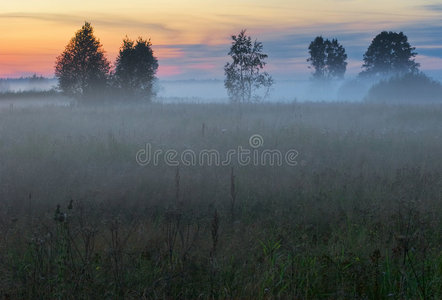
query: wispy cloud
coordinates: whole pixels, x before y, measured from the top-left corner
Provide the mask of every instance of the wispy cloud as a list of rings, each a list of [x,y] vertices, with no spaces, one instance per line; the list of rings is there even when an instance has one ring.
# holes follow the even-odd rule
[[[420,6],[430,11],[438,11],[442,12],[442,4],[428,4]]]
[[[442,14],[442,4],[438,1],[423,1],[418,4],[405,3],[397,0],[382,4],[383,0],[374,0],[369,2],[344,0],[307,2],[279,1],[270,2],[256,1],[252,5],[248,2],[226,0],[215,9],[208,4],[201,4],[204,8],[191,7],[178,1],[172,5],[168,3],[161,3],[151,9],[146,3],[134,3],[128,0],[128,5],[133,7],[120,14],[118,10],[106,7],[89,11],[60,10],[60,13],[26,12],[16,5],[17,11],[9,9],[0,14],[0,24],[4,25],[14,20],[20,27],[15,33],[5,32],[4,38],[9,41],[2,44],[0,50],[0,75],[13,72],[27,71],[34,66],[37,71],[51,76],[53,70],[53,61],[73,33],[73,28],[79,28],[85,20],[90,21],[97,31],[110,58],[114,59],[121,44],[121,40],[126,33],[132,38],[136,38],[138,34],[152,34],[153,49],[160,60],[159,76],[175,76],[179,78],[223,78],[223,65],[230,59],[227,55],[231,41],[229,37],[245,27],[251,36],[263,42],[265,52],[269,55],[267,68],[277,77],[290,76],[301,74],[308,78],[310,71],[307,67],[308,45],[318,34],[328,38],[337,38],[344,46],[349,57],[349,73],[356,73],[360,71],[363,54],[376,34],[383,30],[402,31],[408,36],[411,44],[416,47],[420,56],[416,58],[422,65],[422,70],[442,69],[439,59],[442,59],[442,26],[440,22]],[[33,30],[33,26],[46,30],[50,38],[45,36],[41,38]],[[18,46],[27,42],[27,52]],[[42,67],[41,61],[45,61],[48,66]]]
[[[16,13],[0,13],[0,19],[27,19],[57,23],[55,24],[77,25],[81,24],[85,21],[92,21],[97,26],[125,28],[148,28],[168,33],[177,33],[179,30],[173,29],[162,23],[157,23],[141,21],[116,15],[108,14],[100,14],[94,13],[91,18],[90,13],[78,14],[67,14],[45,13],[26,13],[18,12]]]
[[[418,55],[416,59],[421,65],[422,68],[426,70],[442,70],[442,57],[438,57],[422,55]]]

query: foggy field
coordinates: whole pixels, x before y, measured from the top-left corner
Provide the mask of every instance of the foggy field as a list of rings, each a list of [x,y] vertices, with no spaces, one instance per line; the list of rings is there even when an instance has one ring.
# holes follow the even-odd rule
[[[45,107],[0,107],[0,285],[0,292],[13,298],[31,299],[40,298],[88,299],[98,298],[152,298],[211,299],[215,298],[370,299],[441,299],[442,292],[442,105],[397,105],[354,103],[306,103],[236,105],[230,104],[171,104]],[[212,149],[224,153],[239,146],[250,149],[249,138],[256,133],[264,139],[261,149],[297,150],[296,166],[240,165],[235,161],[229,166],[169,166],[161,159],[157,165],[140,166],[135,155],[149,143],[155,149],[182,151]]]

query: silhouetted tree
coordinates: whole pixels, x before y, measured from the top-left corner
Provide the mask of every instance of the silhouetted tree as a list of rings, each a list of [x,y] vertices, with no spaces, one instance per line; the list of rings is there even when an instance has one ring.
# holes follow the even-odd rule
[[[326,70],[326,45],[325,41],[321,36],[317,36],[310,44],[308,49],[309,49],[310,58],[306,60],[311,63],[312,67],[314,68],[313,77],[317,79],[321,79],[325,78]]]
[[[97,38],[93,34],[93,29],[89,22],[85,22],[81,29],[76,32],[74,37],[70,41],[61,55],[56,58],[55,75],[58,80],[59,88],[66,94],[81,98],[96,96],[106,87],[110,68],[110,64],[106,58],[102,46]]]
[[[331,42],[327,40],[327,44],[326,51],[327,56],[326,63],[329,77],[342,78],[346,71],[347,64],[346,59],[347,61],[347,56],[345,52],[345,48],[339,44],[337,39],[332,39]]]
[[[123,40],[123,44],[119,52],[119,56],[117,57],[114,77],[116,86],[121,89],[127,96],[144,98],[149,99],[154,95],[153,85],[158,67],[158,59],[154,56],[150,40],[143,40],[141,37],[135,42],[127,38]]]
[[[310,44],[308,49],[310,56],[307,60],[311,65],[314,68],[313,77],[320,80],[336,78],[342,78],[345,74],[347,63],[347,56],[345,52],[345,48],[339,44],[337,39],[333,39],[332,41],[325,39],[321,36],[317,36]]]
[[[406,35],[401,32],[400,33],[383,31],[374,38],[363,57],[364,62],[363,67],[364,69],[361,73],[361,75],[388,75],[401,74],[418,71],[419,64],[415,62],[414,57],[418,54],[414,52],[415,48],[410,46]]]
[[[232,57],[233,62],[226,64],[224,68],[226,78],[224,83],[228,93],[229,97],[232,102],[250,102],[253,100],[258,100],[267,96],[270,88],[273,83],[272,77],[266,72],[261,72],[265,65],[266,64],[264,60],[269,56],[263,53],[263,46],[261,42],[256,41],[252,42],[251,37],[246,35],[246,30],[242,30],[238,36],[234,35],[232,37],[232,45],[228,54]],[[259,88],[264,88],[265,90],[264,96],[260,97],[254,93]]]

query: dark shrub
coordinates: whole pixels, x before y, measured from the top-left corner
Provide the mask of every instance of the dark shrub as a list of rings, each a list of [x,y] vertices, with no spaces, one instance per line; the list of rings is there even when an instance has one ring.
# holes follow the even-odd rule
[[[390,79],[381,81],[370,88],[365,99],[366,101],[377,102],[431,102],[442,101],[442,85],[441,83],[430,78],[422,73],[409,73],[404,75],[391,77]]]

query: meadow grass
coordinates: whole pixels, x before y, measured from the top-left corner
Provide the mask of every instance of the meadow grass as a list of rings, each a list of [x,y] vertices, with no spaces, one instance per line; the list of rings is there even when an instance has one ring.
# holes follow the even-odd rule
[[[442,105],[397,105],[354,103],[308,103],[233,105],[223,104],[153,104],[147,105],[125,105],[29,108],[0,111],[0,291],[5,299],[95,299],[100,298],[177,299],[257,299],[280,298],[303,299],[441,299],[442,293]],[[264,137],[264,149],[298,150],[297,165],[267,166],[169,166],[165,164],[141,166],[136,163],[135,154],[148,143],[159,149],[217,149],[222,153],[240,146],[249,147],[248,140],[253,133]]]

